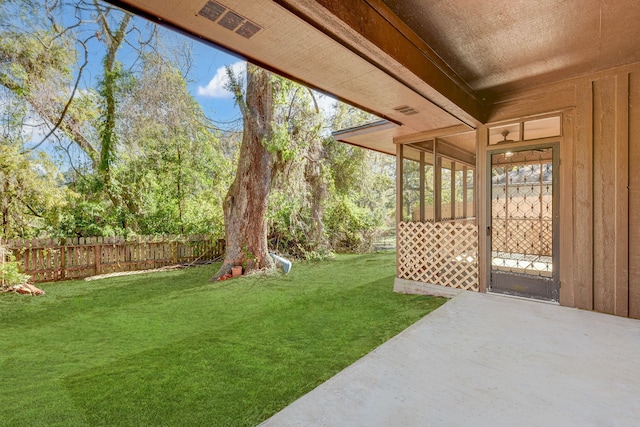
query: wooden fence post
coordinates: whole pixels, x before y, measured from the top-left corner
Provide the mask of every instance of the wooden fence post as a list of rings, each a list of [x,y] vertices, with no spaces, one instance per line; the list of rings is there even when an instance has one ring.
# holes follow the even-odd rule
[[[66,276],[66,240],[67,239],[63,238],[60,241],[60,249],[61,253],[60,260],[60,280],[65,280]]]
[[[172,243],[172,261],[174,265],[178,263],[178,242],[176,238]]]
[[[101,248],[102,250],[101,245],[96,242],[94,246],[94,275],[99,275],[101,270]]]

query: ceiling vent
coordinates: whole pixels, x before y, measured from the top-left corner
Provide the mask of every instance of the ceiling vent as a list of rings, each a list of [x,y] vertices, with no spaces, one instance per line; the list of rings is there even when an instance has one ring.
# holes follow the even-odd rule
[[[407,116],[417,114],[419,113],[419,111],[409,106],[406,105],[393,108],[395,110]]]
[[[241,15],[214,1],[210,0],[203,7],[198,14],[201,16],[206,18],[231,31],[233,31],[243,37],[249,39],[262,30],[262,27],[255,23],[245,18]]]

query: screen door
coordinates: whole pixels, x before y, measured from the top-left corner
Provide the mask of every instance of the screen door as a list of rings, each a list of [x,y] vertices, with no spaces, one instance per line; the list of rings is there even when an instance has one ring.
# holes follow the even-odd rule
[[[558,252],[557,211],[558,187],[557,146],[544,146],[539,148],[514,151],[497,151],[489,153],[491,165],[490,190],[490,224],[488,228],[489,244],[491,252],[489,290],[495,292],[545,300],[558,301],[558,270],[557,266]]]

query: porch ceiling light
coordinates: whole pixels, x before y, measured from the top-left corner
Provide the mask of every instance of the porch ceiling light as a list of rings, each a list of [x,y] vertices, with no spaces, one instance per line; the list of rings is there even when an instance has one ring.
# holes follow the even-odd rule
[[[501,133],[504,139],[503,140],[498,142],[497,144],[499,144],[512,143],[516,141],[512,140],[508,140],[507,138],[510,132],[506,129],[504,129]],[[508,158],[513,156],[513,152],[509,151],[508,151],[504,153],[505,158]]]
[[[497,144],[499,144],[512,143],[516,141],[508,139],[507,138],[510,132],[506,129],[504,129],[501,133],[504,139],[503,140],[498,142]]]

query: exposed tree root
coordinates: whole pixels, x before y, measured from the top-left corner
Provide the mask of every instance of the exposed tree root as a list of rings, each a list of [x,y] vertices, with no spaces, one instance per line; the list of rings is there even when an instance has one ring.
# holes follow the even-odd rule
[[[210,280],[210,282],[216,282],[220,280],[225,280],[234,276],[232,274],[232,269],[234,265],[230,263],[223,263],[223,264],[218,271]]]
[[[8,287],[0,288],[0,292],[14,292],[19,294],[36,296],[45,295],[45,291],[39,288],[38,288],[31,284],[25,283],[26,284],[21,284]]]

